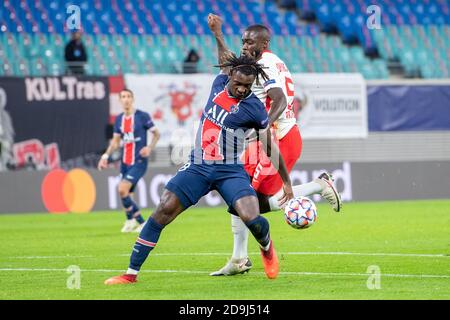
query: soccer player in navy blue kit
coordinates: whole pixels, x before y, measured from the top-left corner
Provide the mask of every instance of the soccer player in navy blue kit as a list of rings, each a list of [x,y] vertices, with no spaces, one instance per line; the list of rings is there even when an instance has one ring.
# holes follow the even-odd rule
[[[198,200],[212,190],[217,190],[229,207],[229,211],[239,215],[259,244],[265,272],[268,278],[273,279],[278,275],[278,259],[270,237],[268,221],[259,214],[259,205],[256,193],[250,183],[250,179],[239,159],[248,131],[266,129],[268,125],[268,115],[263,104],[251,91],[252,84],[258,76],[266,77],[262,68],[254,59],[243,56],[238,58],[233,56],[220,65],[221,69],[230,68],[229,72],[217,76],[213,83],[210,95],[203,113],[190,159],[166,185],[158,206],[146,223],[135,244],[131,255],[129,267],[125,274],[107,279],[105,285],[134,283],[142,265],[157,243],[163,228],[175,219],[179,214],[198,202]],[[291,187],[288,173],[284,163],[281,163],[279,169],[287,184]],[[269,135],[270,130],[265,130],[260,136]],[[288,192],[292,194],[292,189]]]
[[[99,161],[98,166],[99,171],[100,170],[108,167],[108,159],[113,152],[120,147],[120,142],[123,141],[123,150],[120,170],[121,178],[118,189],[127,218],[121,231],[126,233],[129,232],[139,232],[141,231],[145,221],[141,214],[138,206],[132,199],[130,195],[134,190],[138,182],[144,175],[147,169],[149,156],[159,139],[160,135],[149,114],[140,110],[134,108],[134,99],[133,92],[128,89],[124,89],[118,94],[124,111],[116,117],[113,137],[108,148]],[[150,131],[153,135],[151,143],[147,146],[147,132]]]

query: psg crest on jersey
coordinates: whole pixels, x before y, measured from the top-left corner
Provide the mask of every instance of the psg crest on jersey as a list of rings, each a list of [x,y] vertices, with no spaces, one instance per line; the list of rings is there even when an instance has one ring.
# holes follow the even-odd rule
[[[239,109],[240,108],[236,105],[232,105],[234,106],[231,106],[231,108],[230,112],[233,114],[238,113]]]

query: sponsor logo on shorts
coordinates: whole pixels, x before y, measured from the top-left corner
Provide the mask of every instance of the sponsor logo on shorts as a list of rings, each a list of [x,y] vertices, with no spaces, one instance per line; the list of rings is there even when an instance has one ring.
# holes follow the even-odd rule
[[[177,171],[184,171],[190,167],[191,163],[189,162],[185,164]]]

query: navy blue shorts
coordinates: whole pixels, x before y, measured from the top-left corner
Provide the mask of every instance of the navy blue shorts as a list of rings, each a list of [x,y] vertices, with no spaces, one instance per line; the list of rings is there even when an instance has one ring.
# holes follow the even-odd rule
[[[122,163],[120,169],[121,179],[129,181],[132,185],[130,192],[133,192],[139,180],[140,179],[145,175],[147,168],[148,163],[147,161],[143,161],[141,162],[137,162],[133,165],[129,166]]]
[[[166,189],[176,194],[181,203],[185,209],[197,203],[199,199],[213,190],[217,190],[229,207],[232,208],[237,200],[246,196],[256,196],[256,193],[250,183],[250,178],[242,165],[238,164],[228,165],[230,164],[198,164],[188,163],[178,170],[178,173],[166,184]]]

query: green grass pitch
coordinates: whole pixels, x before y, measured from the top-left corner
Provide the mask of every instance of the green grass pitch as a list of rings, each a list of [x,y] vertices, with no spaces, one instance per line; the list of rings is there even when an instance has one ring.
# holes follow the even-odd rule
[[[431,201],[346,203],[341,214],[335,214],[327,204],[318,204],[318,222],[307,230],[295,230],[285,223],[281,212],[266,214],[271,224],[271,234],[280,259],[280,274],[276,280],[265,278],[256,241],[249,235],[249,250],[254,267],[248,274],[231,277],[212,277],[207,274],[223,265],[231,254],[232,242],[229,217],[224,208],[190,208],[164,230],[157,246],[144,265],[137,284],[124,286],[105,286],[102,281],[127,269],[131,250],[137,235],[119,233],[125,216],[120,212],[103,212],[61,215],[41,214],[0,215],[0,299],[153,299],[157,300],[200,299],[271,299],[450,299],[450,201]],[[66,271],[69,266],[77,266],[81,269],[80,289],[68,289],[67,282],[71,274]],[[380,278],[371,271],[380,269]],[[144,210],[146,218],[150,210]]]

